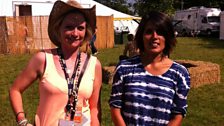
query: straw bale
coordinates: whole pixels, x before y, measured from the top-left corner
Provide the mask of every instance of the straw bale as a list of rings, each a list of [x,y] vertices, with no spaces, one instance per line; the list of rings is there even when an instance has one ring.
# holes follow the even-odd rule
[[[183,65],[187,68],[190,74],[191,80],[191,87],[194,88],[199,87],[203,85],[209,84],[213,84],[220,83],[221,78],[220,71],[220,66],[217,64],[209,62],[201,61],[183,60],[178,60],[176,61]]]
[[[103,76],[102,74],[103,78],[102,79],[104,83],[108,84],[112,84],[114,74],[115,68],[115,66],[107,66],[103,67],[103,72],[102,70]]]

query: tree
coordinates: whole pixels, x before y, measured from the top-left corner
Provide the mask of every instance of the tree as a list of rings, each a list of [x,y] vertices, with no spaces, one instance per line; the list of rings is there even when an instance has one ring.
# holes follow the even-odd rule
[[[192,0],[135,0],[135,2],[133,5],[128,3],[127,4],[127,0],[94,0],[109,7],[121,12],[133,15],[143,16],[145,14],[149,11],[154,10],[158,11],[163,12],[169,15],[173,15],[176,10],[185,9],[196,6],[200,6],[211,7],[219,8],[223,10],[224,10],[224,0],[196,0],[198,1]],[[133,9],[130,9],[131,8]]]
[[[201,6],[210,7],[219,8],[223,10],[224,4],[224,0],[211,0],[213,1],[209,0],[197,0],[197,2],[195,2],[195,0],[175,0],[174,8],[178,10],[182,9],[180,8],[181,6],[181,1],[183,2],[183,9],[185,9],[196,6]]]
[[[127,2],[126,0],[94,0],[102,4],[118,11],[129,14],[133,14],[134,13],[130,10],[129,9],[128,5],[129,6],[130,6]]]
[[[135,4],[133,5],[135,10],[134,12],[138,14],[139,16],[143,16],[145,14],[149,11],[154,10],[166,13],[171,15],[174,11],[175,11],[173,6],[174,2],[174,0],[135,0]]]

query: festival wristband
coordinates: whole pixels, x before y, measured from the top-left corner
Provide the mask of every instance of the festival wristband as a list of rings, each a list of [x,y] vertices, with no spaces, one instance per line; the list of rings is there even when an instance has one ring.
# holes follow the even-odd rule
[[[19,121],[21,119],[18,119],[18,116],[22,113],[24,114],[24,119],[26,116],[25,112],[19,112],[16,114],[16,121]]]
[[[25,118],[21,120],[17,123],[18,125],[19,126],[26,126],[28,124],[28,120]]]

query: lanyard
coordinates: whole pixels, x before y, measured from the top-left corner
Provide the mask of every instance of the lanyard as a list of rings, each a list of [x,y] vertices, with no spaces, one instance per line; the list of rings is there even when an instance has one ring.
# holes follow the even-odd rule
[[[76,59],[75,64],[75,65],[72,76],[70,77],[72,78],[69,78],[69,74],[68,69],[66,65],[66,63],[64,59],[64,57],[59,47],[57,50],[57,51],[59,55],[60,58],[59,61],[64,72],[65,76],[68,86],[68,96],[70,97],[72,95],[73,89],[73,87],[76,91],[77,89],[77,82],[75,85],[75,89],[74,86],[74,81],[76,74],[77,76],[77,80],[78,78],[78,74],[80,70],[81,60],[81,56],[79,51]]]
[[[74,70],[72,75],[70,79],[69,76],[66,64],[64,58],[64,57],[59,47],[57,50],[57,51],[59,55],[60,59],[59,58],[60,63],[65,75],[68,86],[68,102],[66,106],[65,105],[66,112],[66,116],[71,115],[70,117],[71,121],[74,117],[75,111],[76,113],[76,108],[75,108],[78,101],[78,90],[81,80],[82,77],[88,63],[88,62],[90,55],[87,55],[87,57],[85,61],[82,69],[80,73],[81,59],[81,54],[79,50],[78,54],[77,59],[76,58]],[[75,81],[75,88],[74,85],[74,79],[76,79]],[[76,78],[75,77],[76,75]]]

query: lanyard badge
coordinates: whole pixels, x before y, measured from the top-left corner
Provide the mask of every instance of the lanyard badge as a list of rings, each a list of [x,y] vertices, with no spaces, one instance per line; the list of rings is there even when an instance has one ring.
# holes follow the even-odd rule
[[[64,57],[60,49],[58,48],[57,50],[60,58],[59,60],[62,68],[64,72],[68,86],[68,101],[66,106],[65,107],[65,114],[66,112],[65,122],[68,120],[72,120],[71,121],[77,123],[81,123],[82,119],[82,107],[81,100],[79,103],[78,99],[78,95],[79,81],[80,70],[81,62],[81,55],[79,51],[76,60],[74,70],[72,75],[70,79],[69,74],[69,73],[67,69],[66,63],[64,59]],[[58,122],[61,123],[65,121],[63,121]],[[75,85],[74,83],[75,81]],[[67,122],[68,123],[69,121]]]

